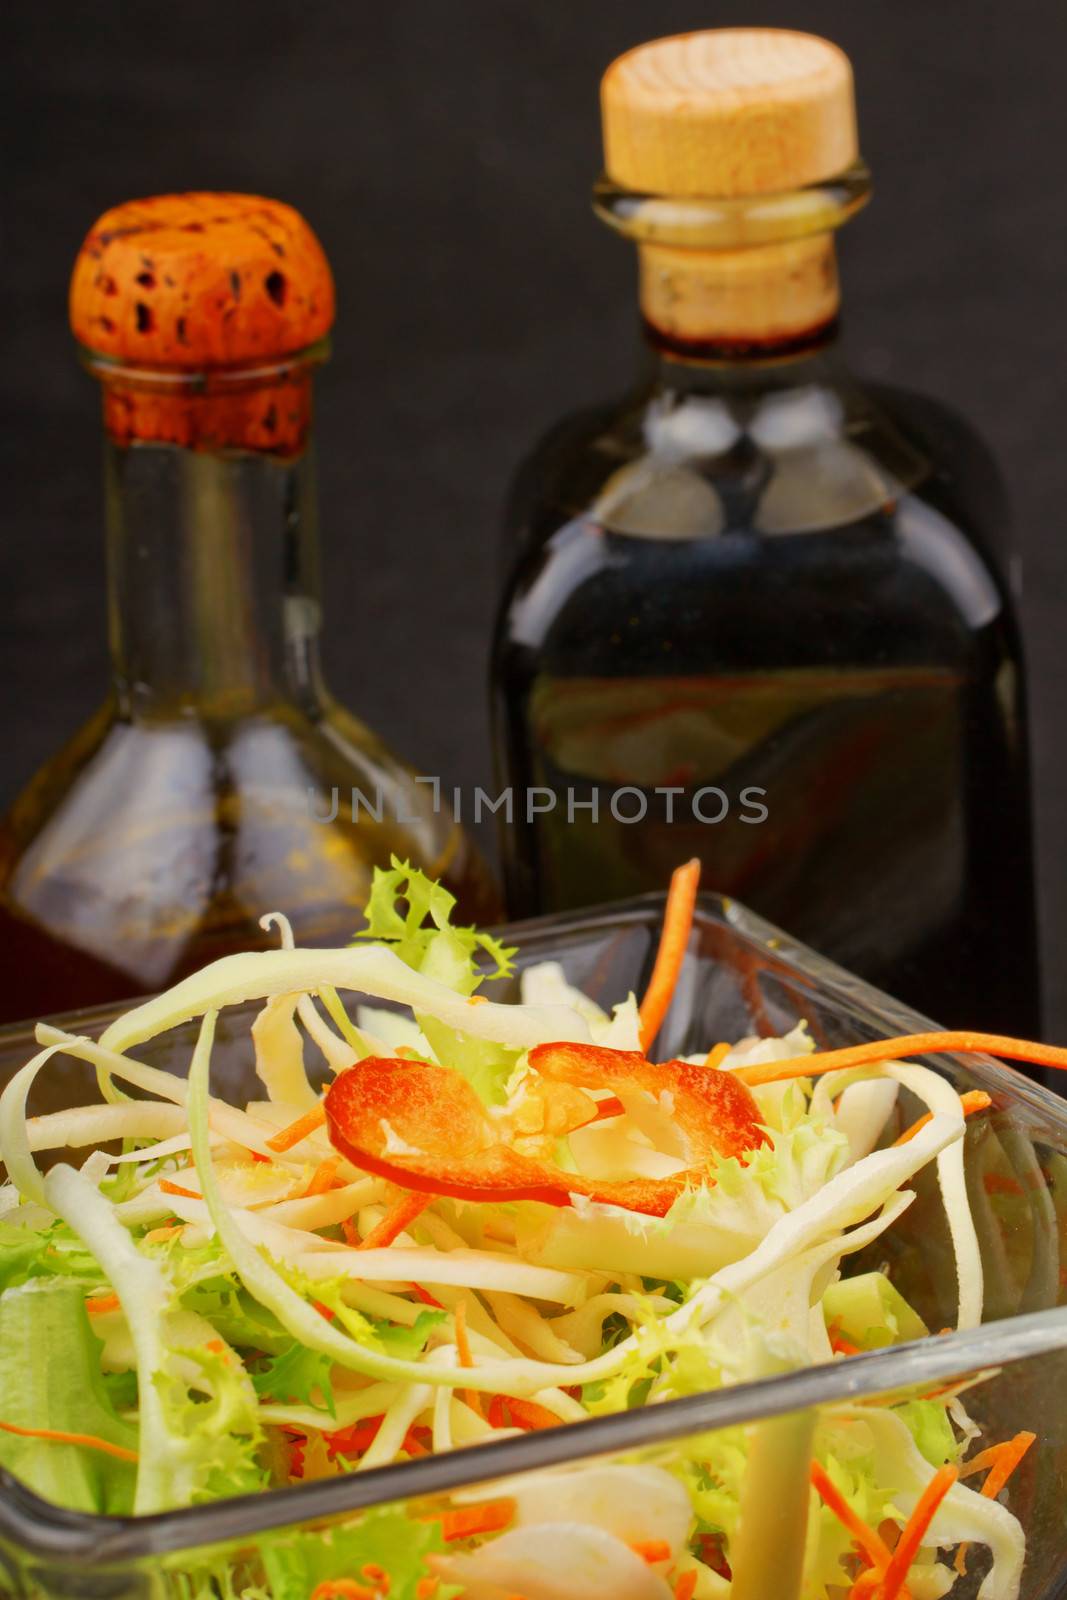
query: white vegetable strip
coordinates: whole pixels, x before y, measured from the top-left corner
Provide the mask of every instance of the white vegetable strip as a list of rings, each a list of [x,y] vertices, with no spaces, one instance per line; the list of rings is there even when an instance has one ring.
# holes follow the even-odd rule
[[[961,1139],[938,1153],[937,1173],[956,1260],[958,1283],[958,1326],[961,1330],[981,1324],[984,1294],[982,1259],[966,1186],[963,1143]],[[915,1064],[887,1063],[885,1067],[886,1074],[908,1088],[936,1114],[964,1116],[960,1098],[953,1086],[930,1068]]]
[[[476,1289],[500,1289],[567,1306],[582,1298],[586,1282],[580,1275],[528,1264],[516,1258],[487,1252],[457,1250],[442,1252],[414,1247],[393,1247],[325,1254],[319,1250],[298,1255],[296,1263],[309,1277],[328,1278],[341,1275],[376,1280],[417,1282],[425,1286],[446,1285]]]
[[[824,1239],[829,1233],[839,1231],[861,1221],[893,1195],[897,1189],[943,1149],[961,1139],[964,1128],[963,1118],[935,1114],[931,1122],[906,1144],[876,1152],[838,1174],[815,1195],[775,1223],[759,1246],[742,1260],[721,1268],[691,1300],[665,1319],[668,1326],[683,1328],[706,1320],[717,1312],[727,1294],[739,1293],[776,1268]]]
[[[65,1147],[78,1148],[124,1138],[144,1138],[167,1139],[185,1127],[185,1119],[179,1107],[151,1102],[127,1102],[111,1105],[98,1103],[28,1119],[29,1146],[34,1152]],[[144,1161],[153,1158],[145,1151],[131,1158]]]
[[[13,1076],[0,1097],[0,1154],[7,1168],[8,1177],[22,1195],[40,1204],[46,1204],[44,1181],[32,1155],[26,1116],[27,1100],[35,1079],[56,1053],[60,1046],[52,1045],[40,1052]]]
[[[170,1287],[160,1266],[140,1253],[106,1201],[80,1173],[63,1163],[51,1170],[45,1182],[48,1205],[74,1230],[94,1255],[120,1301],[136,1354],[139,1401],[140,1449],[134,1507],[136,1513],[146,1513],[183,1502],[183,1450],[164,1418],[162,1394],[157,1378],[168,1370],[171,1355],[163,1336],[164,1326],[162,1311],[171,1299]]]
[[[353,1063],[353,1049],[333,1032],[318,1013],[312,995],[300,993],[295,997],[297,1013],[309,1036],[318,1047],[331,1071],[335,1073]],[[279,931],[281,948],[287,952],[296,948],[289,919],[279,912],[271,912],[260,918],[260,926],[266,930],[276,926]],[[303,1053],[301,1049],[300,1064],[303,1073]],[[309,1093],[315,1095],[308,1084]],[[304,1102],[309,1108],[312,1102]]]
[[[250,1026],[255,1053],[255,1069],[271,1100],[284,1102],[294,1106],[299,1111],[309,1109],[317,1102],[318,1096],[307,1078],[303,1057],[303,1040],[293,1020],[300,995],[286,994],[269,999]]]
[[[373,1440],[362,1454],[354,1470],[363,1471],[392,1462],[399,1453],[408,1429],[424,1411],[433,1406],[434,1391],[426,1382],[408,1386],[385,1413],[382,1424]]]
[[[124,1055],[86,1038],[69,1034],[48,1024],[39,1024],[35,1033],[40,1043],[61,1048],[67,1054],[179,1106],[187,1104],[188,1082],[172,1074],[135,1061]],[[212,1129],[244,1147],[276,1160],[266,1143],[273,1130],[224,1101],[212,1098],[210,1102],[210,1121]]]
[[[350,1184],[321,1194],[280,1201],[264,1208],[263,1215],[280,1224],[306,1230],[313,1230],[336,1224],[351,1217],[358,1208],[380,1201],[386,1191],[385,1181],[371,1177],[363,1177]]]
[[[530,1007],[486,1001],[474,1006],[445,985],[415,972],[385,946],[370,944],[361,948],[274,950],[226,956],[116,1020],[100,1039],[106,1050],[121,1052],[208,1011],[295,991],[314,992],[327,984],[337,989],[360,992],[410,1006],[472,1036],[492,1040],[520,1050],[545,1041],[589,1041],[589,1028],[573,1009],[565,1006]]]

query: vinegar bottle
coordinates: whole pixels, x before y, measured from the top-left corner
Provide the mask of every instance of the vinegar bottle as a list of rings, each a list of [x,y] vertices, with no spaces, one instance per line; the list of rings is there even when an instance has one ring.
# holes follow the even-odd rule
[[[159,989],[215,956],[276,939],[258,926],[263,913],[277,909],[290,917],[298,943],[345,944],[357,928],[373,868],[397,852],[450,886],[468,920],[493,917],[497,904],[484,868],[434,790],[330,697],[320,675],[316,513],[310,435],[313,370],[324,357],[335,304],[329,265],[314,235],[296,211],[268,199],[192,193],[130,203],[104,215],[86,238],[75,268],[71,297],[72,329],[103,392],[112,693],[101,711],[35,776],[0,826],[0,1018],[30,1016]]]
[[[677,862],[699,854],[708,886],[737,897],[805,941],[943,1022],[1027,1034],[1039,1025],[1023,667],[1012,603],[990,554],[1005,515],[995,469],[968,426],[936,402],[855,379],[835,351],[839,304],[834,232],[866,202],[870,179],[858,156],[851,71],[840,50],[815,37],[772,30],[720,30],[666,39],[635,49],[611,65],[601,87],[606,173],[594,190],[597,215],[637,246],[646,368],[630,394],[562,421],[540,444],[518,478],[509,525],[509,575],[498,614],[493,659],[493,711],[499,775],[514,791],[514,824],[501,834],[510,910],[523,916],[662,888]]]

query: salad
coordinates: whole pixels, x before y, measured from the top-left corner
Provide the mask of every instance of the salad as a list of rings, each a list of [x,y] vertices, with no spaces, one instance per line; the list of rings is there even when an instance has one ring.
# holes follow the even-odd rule
[[[450,1451],[852,1356],[931,1333],[882,1269],[848,1275],[849,1258],[878,1240],[915,1198],[911,1180],[934,1168],[955,1255],[959,1328],[982,1320],[982,1264],[963,1173],[964,1120],[990,1104],[905,1057],[974,1048],[1063,1066],[1067,1051],[978,1035],[930,1034],[818,1052],[803,1023],[785,1038],[713,1041],[683,1060],[652,1060],[688,943],[699,868],[691,862],[674,877],[649,990],[604,1012],[548,962],[523,972],[519,1004],[490,998],[515,956],[489,934],[452,925],[449,893],[399,861],[373,881],[364,930],[348,949],[295,949],[284,917],[270,916],[279,948],[227,957],[123,1015],[96,1041],[41,1023],[40,1052],[9,1080],[0,1103],[0,1463],[45,1499],[80,1512],[142,1515]],[[970,1560],[982,1569],[981,1600],[1013,1600],[1026,1549],[1021,1524],[997,1497],[1034,1438],[983,1439],[959,1383],[932,1394],[848,1405],[678,1441],[667,1454],[541,1471],[455,1495],[443,1510],[373,1509],[325,1531],[268,1535],[255,1551],[186,1578],[188,1600],[582,1600],[598,1594],[620,1600],[928,1600],[948,1593]],[[250,1035],[260,1093],[242,1106],[212,1093],[212,1050],[220,1011],[261,1001]],[[28,1116],[31,1087],[62,1056],[95,1068],[95,1097],[71,1111]],[[137,1047],[190,1020],[200,1024],[186,1079],[139,1062]],[[901,1086],[928,1109],[898,1132]],[[350,1014],[340,994],[366,996]]]

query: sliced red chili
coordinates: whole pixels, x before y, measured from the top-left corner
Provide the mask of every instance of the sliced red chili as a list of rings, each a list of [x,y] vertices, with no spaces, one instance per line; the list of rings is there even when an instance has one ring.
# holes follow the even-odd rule
[[[324,1097],[328,1132],[334,1147],[356,1166],[410,1189],[481,1201],[536,1200],[559,1206],[569,1205],[574,1194],[651,1215],[664,1215],[686,1184],[701,1181],[710,1155],[736,1156],[764,1142],[758,1110],[750,1091],[734,1076],[714,1068],[677,1061],[653,1065],[641,1053],[557,1042],[532,1049],[529,1064],[543,1079],[583,1089],[608,1089],[621,1098],[641,1090],[657,1098],[688,1145],[687,1168],[667,1178],[590,1179],[513,1148],[465,1078],[446,1067],[420,1062],[368,1057],[339,1074]]]

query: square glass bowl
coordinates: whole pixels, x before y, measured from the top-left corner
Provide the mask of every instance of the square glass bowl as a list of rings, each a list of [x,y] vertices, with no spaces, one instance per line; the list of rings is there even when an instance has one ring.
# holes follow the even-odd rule
[[[1025,1527],[1028,1550],[1020,1594],[1027,1600],[1067,1596],[1067,1102],[983,1056],[929,1058],[958,1088],[983,1087],[994,1107],[967,1122],[966,1169],[986,1272],[986,1325],[745,1385],[327,1481],[136,1519],[88,1516],[55,1509],[0,1470],[0,1600],[206,1600],[232,1591],[215,1587],[211,1572],[234,1562],[259,1600],[308,1600],[269,1581],[271,1547],[383,1506],[405,1507],[417,1518],[498,1479],[550,1467],[619,1460],[669,1461],[682,1442],[723,1429],[795,1423],[803,1414],[881,1396],[919,1393],[977,1373],[993,1375],[968,1395],[968,1406],[992,1442],[1027,1428],[1039,1436],[1002,1496]],[[700,898],[685,968],[656,1052],[662,1059],[749,1034],[782,1035],[804,1017],[820,1047],[923,1030],[930,1023],[789,939],[736,903],[705,893]],[[663,896],[651,896],[608,908],[512,925],[504,933],[520,949],[519,965],[558,959],[570,980],[606,1006],[643,989],[662,922]],[[933,1330],[954,1322],[955,1271],[936,1184],[926,1171],[914,1183],[918,1198],[867,1254],[849,1258],[850,1272],[888,1262],[893,1279]],[[250,1099],[254,1082],[246,1012],[220,1016],[213,1087],[228,1096]],[[35,1114],[84,1102],[91,1069],[60,1056],[44,1076],[30,1109]],[[186,1026],[137,1051],[156,1065],[184,1074],[192,1047],[192,1028]],[[32,1027],[0,1031],[0,1082],[34,1053]],[[981,1551],[971,1550],[967,1572],[951,1592],[961,1600],[976,1595],[984,1568]],[[123,1008],[108,1008],[67,1019],[74,1030],[96,1034]],[[924,1109],[903,1092],[885,1143]],[[773,1560],[765,1591],[744,1600],[783,1600]],[[780,1541],[794,1537],[783,1516]]]

